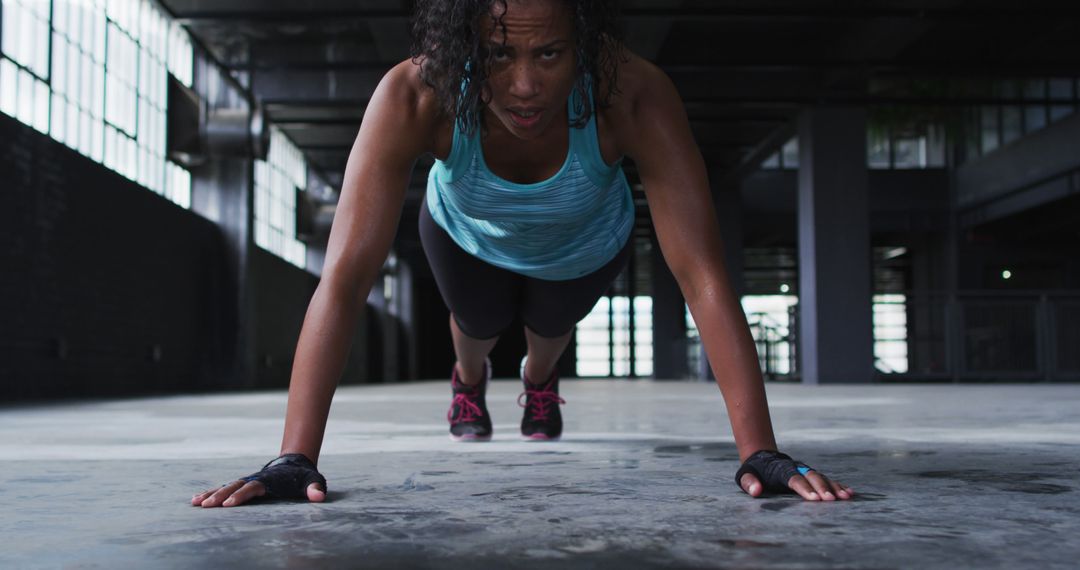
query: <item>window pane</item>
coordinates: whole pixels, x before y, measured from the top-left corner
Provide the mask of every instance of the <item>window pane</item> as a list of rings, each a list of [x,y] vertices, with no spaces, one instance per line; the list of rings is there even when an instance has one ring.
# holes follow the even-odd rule
[[[1072,114],[1074,110],[1072,105],[1054,105],[1050,107],[1050,120],[1053,122]]]
[[[7,57],[14,57],[17,49],[18,39],[17,32],[18,28],[17,23],[17,9],[16,5],[10,2],[4,2],[2,8],[2,29],[0,29],[0,49]]]
[[[1026,134],[1042,128],[1047,124],[1047,107],[1044,105],[1029,105],[1024,107],[1024,129]]]
[[[33,49],[33,25],[30,15],[19,4],[14,4],[13,14],[15,31],[13,59],[23,65],[32,65]]]
[[[996,106],[984,106],[981,112],[981,141],[982,151],[984,154],[996,149],[999,145],[999,132],[998,109]]]
[[[93,116],[99,119],[103,116],[104,110],[105,88],[105,72],[103,64],[95,64],[92,69],[92,77],[93,81],[92,90],[92,106],[90,110]]]
[[[110,169],[115,169],[115,147],[116,145],[115,132],[112,127],[106,125],[105,130],[104,153],[104,159],[103,164]]]
[[[927,130],[926,141],[926,162],[925,166],[929,168],[942,168],[946,166],[946,156],[947,144],[946,131],[944,126],[940,124],[929,125]]]
[[[89,106],[93,98],[93,80],[92,76],[94,68],[90,63],[90,59],[84,54],[80,53],[78,69],[80,76],[78,84],[79,84],[78,99],[81,106]]]
[[[1024,89],[1024,96],[1026,99],[1037,100],[1042,100],[1046,98],[1046,81],[1041,79],[1032,79],[1025,82]]]
[[[925,137],[915,138],[897,139],[895,142],[896,147],[894,168],[903,169],[921,168],[925,166]]]
[[[1022,109],[1018,106],[1008,106],[1002,108],[1002,143],[1007,144],[1021,137],[1022,135]]]
[[[65,87],[64,94],[71,99],[78,98],[80,91],[80,72],[79,68],[81,60],[78,48],[73,44],[67,42],[64,57],[65,61],[66,77],[64,81]]]
[[[79,116],[79,143],[78,148],[81,153],[87,156],[91,156],[93,144],[92,145],[93,130],[92,119],[88,112],[80,111]]]
[[[981,156],[981,152],[979,142],[979,111],[976,107],[964,110],[964,137],[963,146],[965,159],[970,160],[975,159]]]
[[[53,35],[53,55],[51,65],[51,87],[54,92],[63,94],[67,94],[67,80],[66,63],[67,53],[66,42],[63,36],[57,33]]]
[[[65,100],[57,93],[53,93],[51,97],[52,103],[51,111],[50,134],[57,141],[62,142],[66,142],[66,133],[64,127],[66,124],[66,109]]]
[[[65,123],[66,141],[67,145],[74,149],[78,149],[79,143],[79,136],[80,120],[78,107],[69,101],[66,100],[65,107],[67,118]]]
[[[103,120],[99,117],[92,117],[91,124],[91,128],[92,132],[91,136],[90,157],[100,163],[103,157],[104,127]]]
[[[66,35],[68,28],[68,0],[53,0],[53,16],[52,23],[55,30]]]
[[[82,2],[77,2],[78,22],[78,40],[81,48],[85,51],[92,52],[94,45],[94,37],[95,25],[92,8]]]
[[[24,70],[19,70],[17,83],[18,97],[18,102],[16,116],[20,121],[28,125],[33,124],[35,106],[33,101],[34,95],[34,83],[31,75]]]
[[[94,59],[98,62],[104,62],[106,55],[106,20],[104,12],[100,9],[95,9],[92,15],[94,30],[92,49]]]
[[[33,20],[34,37],[33,70],[37,75],[43,79],[49,79],[49,50],[50,28],[47,20],[39,19]]]
[[[36,129],[44,134],[49,133],[50,100],[49,87],[45,82],[34,80],[35,102],[33,125]]]
[[[794,137],[782,146],[782,167],[786,169],[797,169],[799,165],[799,159],[798,155],[799,151],[798,146],[798,141],[797,137]]]
[[[1049,83],[1049,94],[1052,99],[1074,99],[1073,88],[1073,81],[1070,79],[1052,79]],[[1068,115],[1073,112],[1073,105],[1053,105],[1050,109],[1050,120],[1055,121]]]
[[[13,63],[5,58],[0,59],[0,111],[10,116],[15,116],[17,108],[17,69]]]
[[[883,169],[887,169],[890,167],[889,160],[889,142],[888,132],[884,129],[873,128],[867,130],[867,162],[868,168]]]

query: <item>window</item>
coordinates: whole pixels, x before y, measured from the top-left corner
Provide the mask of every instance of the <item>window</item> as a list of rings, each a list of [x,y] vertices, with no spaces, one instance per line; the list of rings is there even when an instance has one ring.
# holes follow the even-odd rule
[[[981,108],[980,126],[981,138],[981,154],[985,154],[994,150],[999,146],[999,127],[998,106],[985,106]]]
[[[895,151],[893,168],[898,169],[914,169],[925,168],[927,164],[926,136],[919,137],[901,138],[895,139]]]
[[[0,111],[44,133],[49,132],[49,86],[49,3],[30,0],[8,0],[2,3],[2,27],[0,31],[0,51],[4,55],[0,60]]]
[[[611,376],[611,341],[609,312],[610,306],[610,299],[606,296],[600,298],[588,315],[577,324],[575,337],[576,343],[576,372],[578,376]]]
[[[741,303],[757,349],[761,370],[766,377],[791,374],[794,370],[792,359],[795,350],[791,343],[791,308],[797,304],[797,297],[793,295],[747,295],[742,298]]]
[[[632,377],[651,376],[653,372],[652,317],[652,297],[644,295],[635,297],[633,301],[633,335],[630,326],[630,297],[623,295],[601,297],[588,315],[578,323],[576,330],[577,376],[601,376]],[[633,346],[633,366],[631,366],[631,342]]]
[[[797,135],[788,140],[779,150],[768,157],[761,163],[760,168],[764,170],[793,169],[798,169],[798,142]]]
[[[775,152],[763,161],[761,165],[761,169],[771,170],[780,169],[780,157],[779,152]]]
[[[1076,97],[1073,92],[1074,81],[1066,78],[1055,78],[1048,81],[1049,93],[1049,98],[1057,100],[1075,100]],[[1056,121],[1073,113],[1075,104],[1050,105],[1050,121]]]
[[[134,137],[135,131],[136,109],[135,98],[138,63],[138,44],[116,24],[108,23],[107,30],[106,86],[105,118],[108,123],[130,137]]]
[[[890,154],[890,139],[888,130],[880,128],[867,128],[867,167],[873,169],[888,169],[891,167]]]
[[[307,188],[307,164],[300,151],[279,129],[272,127],[268,160],[255,160],[255,241],[258,246],[301,268],[306,268],[306,244],[296,239],[296,193]]]
[[[873,296],[873,318],[874,352],[875,368],[881,372],[890,373],[904,373],[908,371],[908,355],[906,317],[906,297],[901,294],[881,294]]]
[[[1002,108],[1002,112],[1001,116],[1002,122],[1002,144],[1004,145],[1020,138],[1023,133],[1023,111],[1021,107],[1017,106],[1007,106]]]
[[[793,137],[785,143],[781,150],[781,155],[782,167],[786,169],[797,169],[799,166],[799,146],[797,137]]]
[[[3,24],[0,41],[0,49],[6,57],[20,65],[33,76],[42,80],[48,80],[49,76],[48,58],[49,54],[49,33],[50,9],[49,2],[37,0],[4,0],[2,14]]]
[[[185,31],[173,23],[148,0],[4,0],[0,44],[0,111],[19,119],[69,147],[185,207],[190,205],[190,174],[165,159],[165,91],[167,83],[167,60],[189,87],[191,82],[194,55]]]

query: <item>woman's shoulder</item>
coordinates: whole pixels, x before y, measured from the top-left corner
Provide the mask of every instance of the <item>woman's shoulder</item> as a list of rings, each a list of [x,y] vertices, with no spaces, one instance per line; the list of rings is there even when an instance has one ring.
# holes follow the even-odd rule
[[[624,47],[618,57],[617,70],[613,77],[616,83],[615,88],[611,93],[608,109],[612,109],[618,112],[626,112],[631,111],[642,95],[649,87],[659,79],[666,78],[666,74],[656,65]],[[602,73],[596,84],[599,93],[607,93],[609,88],[609,82],[612,78]]]
[[[618,148],[620,156],[628,153],[623,141],[634,141],[639,135],[638,125],[643,121],[647,121],[652,106],[658,101],[665,99],[674,89],[670,79],[665,72],[652,62],[635,54],[628,49],[624,49],[615,76],[616,88],[612,93],[609,106],[599,109],[598,116],[601,123]],[[597,89],[607,89],[602,77]]]
[[[433,89],[425,83],[420,73],[422,60],[409,58],[396,65],[387,72],[382,81],[390,92],[390,100],[395,112],[400,114],[404,123],[419,130],[428,142],[426,150],[441,159],[448,155],[452,144],[452,130],[453,122],[446,114],[444,108]]]
[[[606,106],[599,106],[597,112],[602,147],[610,145],[611,152],[618,156],[625,154],[625,150],[619,141],[625,137],[634,138],[636,131],[636,124],[642,102],[647,98],[650,87],[658,81],[669,81],[663,71],[653,63],[624,47],[618,60],[617,72],[614,76],[616,85]],[[597,93],[607,93],[610,78],[603,75],[597,81]],[[605,149],[605,159],[609,151]]]

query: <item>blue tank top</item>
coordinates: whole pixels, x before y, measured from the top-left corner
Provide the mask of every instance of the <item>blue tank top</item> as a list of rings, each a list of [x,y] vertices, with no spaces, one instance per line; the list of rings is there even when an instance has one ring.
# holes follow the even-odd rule
[[[469,138],[459,126],[454,131],[451,152],[445,161],[436,160],[428,175],[426,199],[432,218],[462,249],[488,263],[531,277],[547,280],[569,280],[591,273],[611,261],[625,244],[632,231],[634,220],[634,206],[629,185],[621,168],[621,157],[613,166],[605,164],[600,153],[594,111],[584,128],[569,128],[569,152],[561,169],[549,179],[537,183],[521,184],[505,180],[492,173],[483,159],[479,129]],[[571,120],[575,119],[574,90],[568,103]]]

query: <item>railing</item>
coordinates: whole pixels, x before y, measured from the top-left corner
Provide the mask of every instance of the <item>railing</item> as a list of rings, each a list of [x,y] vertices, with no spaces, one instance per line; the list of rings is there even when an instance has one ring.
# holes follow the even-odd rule
[[[747,317],[757,350],[761,370],[764,377],[769,380],[786,379],[792,376],[797,370],[795,344],[791,332],[794,321],[789,311],[788,322],[782,323],[777,321],[772,315],[765,313],[749,313]]]
[[[954,294],[935,292],[909,292],[905,294],[907,325],[908,368],[905,373],[878,372],[881,379],[916,379],[1042,381],[1080,380],[1080,291],[960,291]]]
[[[875,367],[877,378],[883,381],[1080,381],[1080,290],[1006,291],[963,290],[955,293],[912,291],[889,295],[889,301],[875,303]],[[750,313],[746,316],[757,348],[763,377],[770,380],[797,380],[800,376],[798,348],[799,312],[796,304],[790,308],[787,323],[779,322],[775,315]],[[689,352],[696,357],[698,338],[690,338]],[[885,304],[897,307],[892,311],[881,310]],[[881,320],[886,313],[890,313],[891,323]]]

